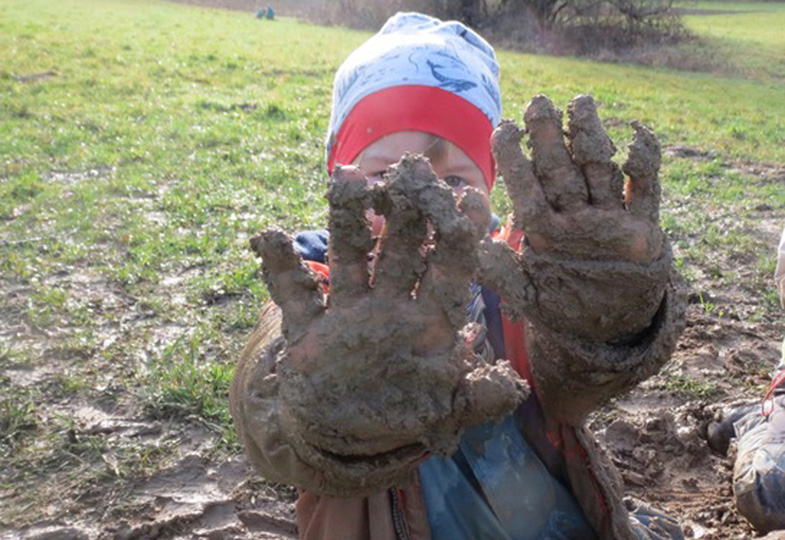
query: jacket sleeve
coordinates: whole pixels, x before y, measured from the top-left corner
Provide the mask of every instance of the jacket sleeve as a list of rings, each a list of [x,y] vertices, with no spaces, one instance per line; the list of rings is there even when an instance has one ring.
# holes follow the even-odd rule
[[[278,392],[278,380],[276,372],[276,360],[285,343],[280,332],[281,314],[279,308],[271,302],[262,309],[259,320],[240,357],[230,389],[230,409],[238,436],[245,449],[251,463],[262,476],[269,480],[323,492],[326,480],[323,473],[304,462],[297,454],[287,438],[280,420],[281,408]]]
[[[587,415],[612,397],[628,390],[657,372],[670,357],[684,326],[686,299],[684,288],[677,272],[672,268],[662,299],[649,326],[634,336],[617,342],[595,341],[563,332],[556,328],[527,321],[526,326],[526,345],[535,389],[548,417],[574,426],[581,425]]]

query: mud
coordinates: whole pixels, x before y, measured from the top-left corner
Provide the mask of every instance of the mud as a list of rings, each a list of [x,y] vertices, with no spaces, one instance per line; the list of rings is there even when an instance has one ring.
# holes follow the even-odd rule
[[[534,167],[537,177],[541,179],[542,190],[549,204],[557,211],[569,211],[584,205],[588,198],[588,189],[579,167],[566,147],[563,135],[562,114],[545,95],[536,95],[526,109],[524,118],[529,136],[528,144],[531,148]]]
[[[688,537],[710,540],[743,539],[754,537],[751,527],[738,514],[733,505],[731,488],[732,466],[735,455],[732,443],[729,455],[713,450],[707,442],[708,428],[718,410],[744,402],[759,402],[769,377],[768,372],[776,364],[780,342],[785,326],[781,323],[749,322],[725,315],[705,314],[699,304],[693,302],[687,310],[687,328],[671,361],[660,375],[651,379],[595,416],[590,424],[609,448],[617,467],[621,472],[627,492],[680,517]],[[742,312],[755,301],[726,288],[721,297],[714,299],[724,306],[735,305]]]
[[[571,101],[568,108],[569,124],[569,146],[575,163],[581,167],[588,187],[588,203],[600,208],[615,209],[620,205],[624,182],[623,176],[617,164],[611,160],[617,150],[603,129],[592,97],[587,95],[581,95]]]
[[[255,475],[243,456],[219,460],[208,457],[213,434],[206,428],[177,429],[171,425],[157,425],[142,417],[130,420],[118,415],[130,412],[118,410],[98,421],[75,420],[75,437],[102,435],[108,448],[104,457],[106,474],[99,485],[81,485],[73,481],[54,485],[44,504],[32,509],[34,518],[16,526],[8,522],[0,523],[0,540],[140,540],[202,538],[234,539],[239,538],[273,538],[281,540],[297,538],[293,509],[279,493],[251,479]],[[183,451],[183,457],[173,461],[152,476],[139,474],[127,479],[123,487],[118,486],[118,477],[124,473],[117,469],[119,459],[112,454],[143,439],[152,448],[175,445]],[[0,493],[4,513],[10,510],[21,486],[14,486]]]
[[[633,215],[639,215],[653,223],[659,223],[659,209],[661,194],[661,188],[657,177],[661,163],[661,153],[660,144],[650,129],[636,121],[632,123],[635,132],[633,141],[628,148],[629,152],[627,160],[623,166],[623,172],[629,176],[625,199],[625,203]]]
[[[330,185],[330,297],[323,300],[317,281],[294,253],[290,240],[279,231],[265,232],[251,242],[263,259],[264,275],[273,299],[281,307],[286,344],[279,344],[275,366],[280,389],[282,432],[301,459],[333,480],[319,490],[345,495],[371,494],[403,480],[427,453],[453,454],[463,428],[505,415],[519,403],[528,390],[506,361],[489,366],[467,346],[475,329],[465,325],[465,308],[469,295],[469,284],[477,268],[477,248],[489,216],[480,195],[469,189],[457,203],[451,188],[436,178],[425,158],[406,156],[389,174],[384,187],[369,188],[355,169],[338,169]],[[372,206],[388,220],[371,278],[368,255],[373,248],[365,210]],[[421,250],[427,223],[434,228],[433,242]]]
[[[631,194],[624,204],[621,173],[611,159],[615,149],[601,126],[593,100],[587,96],[579,96],[570,103],[569,145],[565,144],[561,126],[561,114],[544,95],[533,98],[524,115],[532,157],[531,162],[520,149],[521,132],[513,123],[503,123],[494,134],[492,147],[513,204],[516,220],[526,232],[527,247],[519,254],[486,245],[482,252],[488,260],[482,262],[481,281],[507,298],[507,312],[516,318],[526,314],[528,319],[563,332],[599,341],[626,339],[645,330],[659,308],[669,279],[672,254],[660,230],[658,217],[659,187],[657,176],[660,162],[659,145],[649,130],[636,124],[636,135],[623,169],[630,174]],[[555,197],[554,190],[566,193],[569,200]]]
[[[646,264],[661,258],[664,241],[655,208],[659,203],[659,186],[657,175],[660,159],[660,146],[649,130],[637,124],[630,157],[623,167],[633,176],[628,182],[631,193],[627,201],[623,200],[618,168],[610,159],[613,149],[607,135],[602,131],[593,101],[585,96],[578,96],[570,105],[570,148],[566,146],[561,126],[561,114],[545,96],[537,96],[529,105],[524,116],[528,135],[527,145],[532,148],[531,160],[515,147],[521,138],[520,130],[511,122],[502,123],[493,135],[493,149],[499,169],[504,177],[517,223],[526,231],[528,244],[537,252],[552,252],[564,257],[591,260],[629,260]],[[559,199],[553,192],[558,188],[569,194],[569,203]],[[596,196],[590,197],[588,185]]]

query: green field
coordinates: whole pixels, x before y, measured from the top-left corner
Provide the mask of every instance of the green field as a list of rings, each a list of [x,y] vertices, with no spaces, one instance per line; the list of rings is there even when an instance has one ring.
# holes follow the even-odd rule
[[[782,82],[785,77],[785,7],[782,3],[738,2],[696,2],[688,4],[689,8],[703,11],[707,14],[685,17],[685,23],[688,28],[708,41],[708,46],[715,51],[722,64],[732,71],[761,79],[774,78]]]
[[[34,500],[43,474],[91,473],[96,455],[85,449],[78,463],[63,458],[69,419],[44,412],[71,399],[97,399],[110,387],[116,400],[136,404],[151,418],[200,418],[216,432],[220,452],[237,452],[224,400],[233,362],[267,295],[247,246],[248,236],[273,223],[291,231],[325,224],[323,140],[328,120],[332,74],[343,58],[369,35],[362,32],[306,25],[293,20],[257,21],[249,14],[138,0],[0,0],[0,326],[0,395],[0,455],[10,456],[0,471],[0,486],[31,485],[27,496]],[[750,296],[749,305],[725,307],[737,317],[753,322],[774,317],[776,302],[769,283],[773,265],[773,245],[785,215],[785,3],[699,4],[704,9],[730,8],[752,11],[733,15],[690,15],[686,23],[727,55],[730,77],[499,51],[505,115],[520,121],[527,101],[536,93],[547,93],[563,108],[574,94],[591,92],[600,104],[600,113],[623,155],[629,120],[638,118],[653,127],[665,146],[687,146],[694,157],[665,154],[663,223],[676,244],[678,265],[696,291],[737,290]],[[123,471],[155,466],[156,459],[133,449],[116,453]],[[40,385],[23,385],[7,371],[45,369],[55,358],[57,367]],[[506,207],[501,189],[493,195],[500,213]]]

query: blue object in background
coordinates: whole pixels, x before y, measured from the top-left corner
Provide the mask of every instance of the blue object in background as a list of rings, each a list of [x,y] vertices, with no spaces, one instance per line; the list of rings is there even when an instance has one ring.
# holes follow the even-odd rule
[[[255,15],[256,19],[261,19],[265,18],[272,21],[275,17],[275,12],[272,6],[268,5],[266,8],[260,8],[256,10]]]

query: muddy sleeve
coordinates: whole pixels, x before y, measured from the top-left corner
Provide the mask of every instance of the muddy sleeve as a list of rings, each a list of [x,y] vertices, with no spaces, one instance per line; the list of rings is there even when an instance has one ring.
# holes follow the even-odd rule
[[[280,333],[280,310],[274,303],[268,303],[262,311],[258,322],[242,353],[235,372],[230,391],[230,408],[238,438],[243,445],[250,461],[257,471],[268,480],[320,491],[324,490],[325,478],[321,472],[302,461],[287,441],[280,422],[281,407],[278,391],[278,380],[276,372],[276,360],[285,343]]]
[[[669,358],[684,327],[686,299],[685,290],[677,272],[671,268],[665,290],[654,310],[654,316],[647,328],[633,336],[610,342],[596,341],[560,331],[558,327],[528,322],[526,329],[526,343],[537,393],[549,416],[572,425],[580,425],[588,414],[612,397],[630,389],[640,382],[656,373]]]

